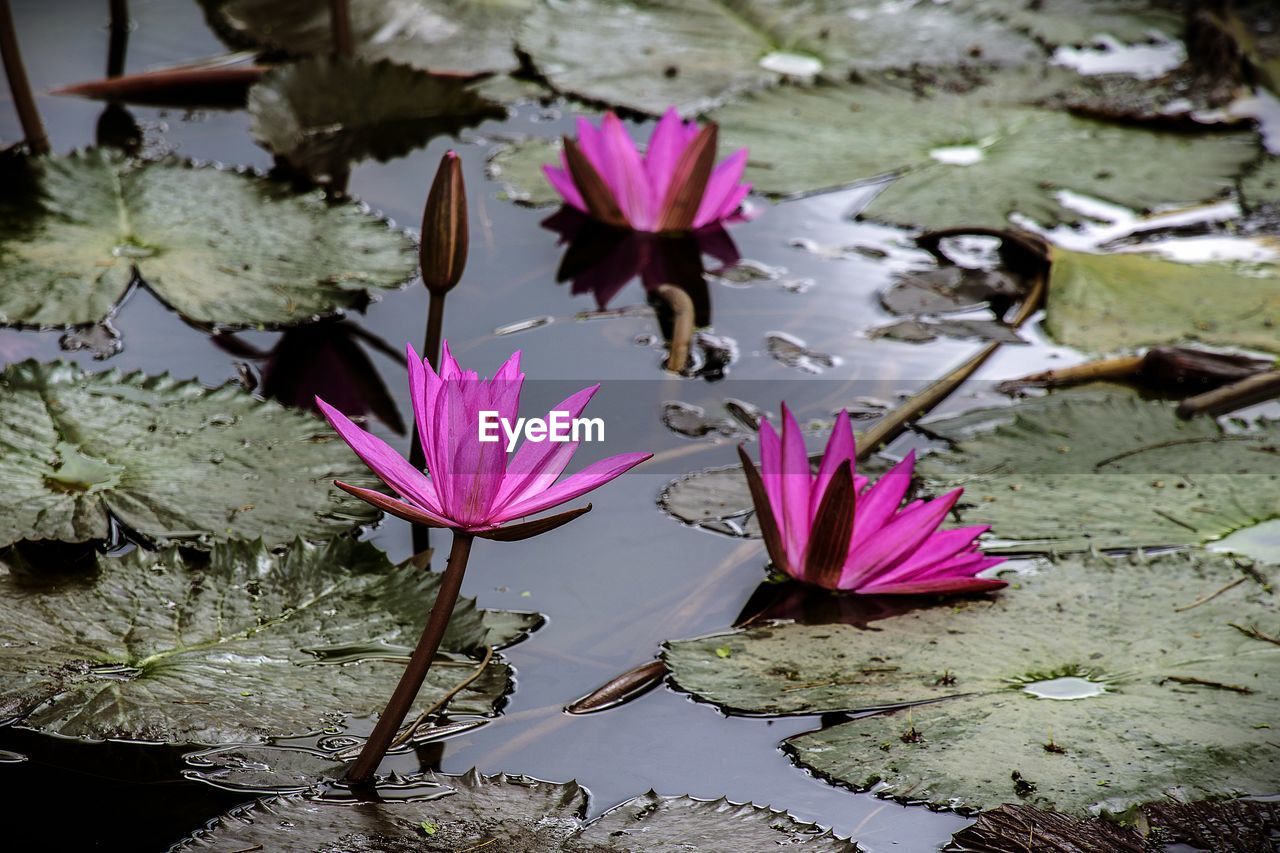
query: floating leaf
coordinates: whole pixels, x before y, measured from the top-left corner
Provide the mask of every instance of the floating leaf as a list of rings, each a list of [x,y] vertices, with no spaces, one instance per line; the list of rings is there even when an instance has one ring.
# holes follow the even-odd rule
[[[915,270],[909,270],[896,274],[890,287],[880,295],[880,301],[886,310],[898,315],[934,314],[969,310],[997,303],[1007,305],[1023,296],[1023,286],[1016,277],[1000,269],[978,269],[955,266],[944,266]]]
[[[1016,29],[1030,33],[1040,42],[1050,45],[1088,45],[1103,37],[1109,37],[1121,43],[1138,43],[1158,39],[1167,41],[1179,38],[1185,25],[1180,3],[1163,0],[1038,0],[1033,5],[1021,0],[961,0],[958,8],[994,17],[1005,22]]]
[[[353,478],[372,486],[366,469],[320,420],[254,398],[234,384],[210,390],[196,382],[113,371],[88,375],[71,364],[25,362],[9,366],[0,376],[0,475],[8,496],[0,516],[0,547],[22,540],[52,539],[73,542],[109,539],[114,522],[139,539],[163,543],[172,541],[203,548],[220,539],[262,537],[273,547],[299,536],[318,540],[376,520],[377,512],[332,488],[332,480]]]
[[[333,756],[318,750],[268,745],[232,745],[185,755],[184,760],[192,769],[184,770],[182,775],[226,790],[260,793],[270,791],[286,793],[307,791],[326,781],[340,780],[346,774],[347,764]]]
[[[0,205],[0,322],[36,326],[86,325],[104,320],[121,300],[137,272],[161,300],[193,322],[226,325],[291,324],[365,304],[368,289],[395,288],[414,274],[416,254],[411,240],[353,204],[328,205],[319,193],[297,195],[266,179],[221,169],[196,167],[173,158],[142,164],[106,149],[93,149],[68,156],[0,160],[0,184],[7,188]]]
[[[513,46],[515,31],[534,0],[349,0],[349,10],[355,57],[372,62],[385,59],[426,71],[478,74],[516,70],[519,64]],[[200,0],[215,30],[235,47],[251,46],[282,51],[291,55],[325,55],[334,51],[328,3],[317,0]]]
[[[550,185],[541,169],[543,165],[560,163],[560,141],[536,138],[530,138],[516,142],[505,143],[491,154],[487,161],[487,174],[489,178],[502,184],[507,198],[520,204],[535,207],[555,205],[561,203],[561,198]]]
[[[1145,832],[1102,818],[1084,819],[1022,805],[1004,805],[978,816],[977,822],[952,836],[955,849],[969,853],[1027,853],[1028,839],[1035,838],[1038,850],[1056,853],[1139,853],[1167,849],[1166,845],[1182,841],[1200,850],[1229,850],[1235,853],[1274,853],[1274,833],[1280,828],[1280,805],[1274,802],[1238,801],[1181,803],[1177,802],[1154,803],[1142,808],[1142,817],[1146,822]]]
[[[320,57],[274,68],[248,94],[253,136],[269,150],[313,174],[331,175],[349,163],[364,159],[388,160],[425,145],[432,136],[452,134],[487,119],[506,117],[503,107],[478,95],[468,83],[455,77],[435,76],[385,60],[375,63],[331,57]]]
[[[1227,193],[1237,171],[1255,156],[1254,135],[1247,132],[1198,135],[1129,128],[1024,105],[1037,83],[1000,75],[989,85],[958,94],[940,93],[926,99],[886,84],[774,88],[710,114],[720,124],[723,144],[729,149],[745,146],[752,152],[746,176],[759,191],[782,195],[824,190],[888,175],[899,176],[871,201],[862,215],[872,219],[907,225],[1004,227],[1013,212],[1047,225],[1075,218],[1055,197],[1058,190],[1070,190],[1135,209],[1194,202]]]
[[[1056,551],[1200,544],[1280,515],[1280,465],[1276,464],[1280,422],[1265,422],[1254,431],[1228,433],[1210,419],[1179,420],[1168,403],[1145,401],[1133,395],[1086,390],[1081,394],[1061,392],[1031,406],[986,410],[999,427],[960,441],[954,450],[923,458],[917,472],[941,489],[943,482],[966,487],[957,511],[965,524],[991,524],[996,538],[1019,541],[1008,547],[1016,551]],[[949,434],[946,420],[928,425],[934,433]],[[981,420],[981,413],[969,415],[967,421]]]
[[[823,0],[801,4],[782,0],[754,0],[728,4],[717,0],[569,0],[539,5],[525,21],[519,37],[520,46],[556,90],[575,96],[656,115],[673,105],[688,116],[739,93],[769,85],[789,76],[809,78],[820,72],[839,78],[855,71],[947,66],[968,62],[1007,65],[1036,61],[1042,54],[1035,44],[994,21],[963,15],[943,4],[915,3],[886,6],[880,2]]]
[[[1280,264],[1274,262],[1252,263],[1179,263],[1140,253],[1092,254],[1054,248],[1048,291],[1045,328],[1054,338],[1068,345],[1091,350],[1109,350],[1192,340],[1280,352]]]
[[[351,803],[304,799],[298,796],[270,797],[233,811],[174,846],[173,851],[196,850],[233,851],[285,845],[290,849],[327,849],[336,844],[344,851],[459,851],[491,845],[505,853],[640,851],[689,851],[693,853],[733,853],[783,846],[805,846],[808,851],[856,853],[858,846],[784,813],[763,807],[680,797],[663,797],[651,792],[624,803],[586,823],[587,792],[574,782],[559,784],[509,775],[483,776],[474,770],[462,776],[426,774],[417,782],[440,787],[426,800]]]
[[[664,657],[677,685],[721,706],[756,713],[820,713],[945,700],[860,719],[792,739],[787,746],[799,762],[824,777],[861,789],[880,784],[885,795],[971,810],[1015,801],[1081,815],[1102,807],[1115,811],[1162,798],[1193,799],[1273,792],[1280,765],[1280,751],[1260,748],[1255,725],[1271,723],[1280,692],[1280,647],[1239,630],[1230,623],[1274,626],[1280,618],[1272,574],[1240,571],[1230,560],[1201,553],[1181,553],[1154,559],[1063,558],[1042,574],[1027,577],[998,597],[970,598],[877,622],[875,632],[846,625],[777,625],[669,643]],[[721,659],[714,650],[725,645],[733,654]]]
[[[435,597],[442,576],[407,563],[395,568],[373,545],[339,538],[321,546],[296,541],[285,555],[274,555],[261,543],[232,542],[213,547],[206,565],[189,563],[177,549],[99,558],[96,572],[51,580],[52,570],[0,577],[0,717],[19,717],[22,725],[67,737],[177,743],[255,743],[270,737],[313,733],[342,722],[345,717],[377,714],[397,683]],[[513,643],[538,624],[538,615],[480,611],[471,599],[459,600],[439,656],[416,703],[419,709],[431,706],[476,673],[480,648]],[[511,687],[511,669],[496,658],[448,704],[451,712],[490,715]]]
[[[1266,159],[1242,178],[1240,190],[1242,202],[1247,211],[1253,214],[1268,211],[1280,215],[1280,156],[1273,156]]]
[[[944,318],[938,319],[912,318],[897,321],[867,330],[868,337],[875,339],[882,338],[913,343],[930,342],[940,337],[959,338],[970,338],[1014,344],[1026,343],[1016,330],[991,318],[964,319],[960,318]]]

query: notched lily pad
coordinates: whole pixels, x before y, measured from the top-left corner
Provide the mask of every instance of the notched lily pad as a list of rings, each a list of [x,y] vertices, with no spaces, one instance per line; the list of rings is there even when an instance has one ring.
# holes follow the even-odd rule
[[[1100,809],[1116,811],[1167,797],[1194,799],[1273,793],[1280,768],[1280,752],[1264,744],[1280,690],[1280,646],[1240,628],[1280,625],[1274,571],[1241,569],[1228,559],[1200,553],[1182,553],[1151,559],[1064,558],[995,597],[964,599],[877,622],[874,632],[845,625],[775,625],[669,643],[664,656],[676,684],[711,702],[754,713],[826,713],[916,703],[915,707],[849,722],[791,739],[786,746],[800,764],[833,781],[893,797],[962,809],[986,809],[1005,803],[1024,803],[1081,816]]]
[[[9,366],[0,376],[0,475],[9,498],[0,514],[0,547],[24,540],[80,542],[109,539],[118,524],[133,538],[156,543],[178,542],[203,549],[225,538],[261,538],[274,547],[295,538],[322,539],[375,521],[379,513],[332,488],[334,478],[374,485],[367,471],[321,420],[252,397],[233,383],[211,390],[193,381],[112,371],[89,375],[71,364],[25,362]]]
[[[1090,350],[1108,350],[1191,341],[1238,346],[1280,353],[1280,262],[1183,264],[1142,253],[1093,254],[1054,248],[1044,325],[1047,332],[1062,343]]]
[[[926,98],[880,80],[861,85],[821,85],[804,89],[783,86],[757,93],[713,112],[727,149],[746,146],[752,152],[745,177],[760,191],[776,195],[803,194],[896,175],[866,207],[863,216],[888,223],[931,227],[968,226],[1004,227],[1014,212],[1049,225],[1077,218],[1059,203],[1057,192],[1068,190],[1139,210],[1216,198],[1230,190],[1235,176],[1255,155],[1255,135],[1249,132],[1196,135],[1125,127],[1031,106],[1056,77],[1040,81],[1025,73],[994,73],[987,85],[959,93],[942,92]],[[804,127],[805,133],[785,133],[779,129]]]
[[[369,290],[396,288],[414,274],[416,254],[412,240],[354,204],[328,205],[319,193],[298,195],[262,177],[209,167],[197,167],[172,157],[152,163],[135,162],[107,149],[92,149],[67,156],[0,159],[0,185],[17,188],[0,199],[0,323],[41,327],[96,324],[109,316],[137,275],[164,302],[192,322],[232,326],[295,324],[367,303]]]
[[[349,0],[349,10],[355,57],[368,61],[389,60],[426,71],[475,75],[516,70],[519,64],[512,43],[521,18],[535,3],[531,0]],[[265,48],[296,56],[329,54],[334,50],[328,3],[313,0],[200,0],[214,29],[234,46]]]
[[[260,743],[271,737],[314,733],[339,724],[348,716],[377,715],[396,685],[438,589],[441,576],[408,563],[395,567],[372,545],[343,538],[318,546],[297,540],[284,555],[274,555],[261,543],[233,542],[214,547],[206,564],[192,564],[176,549],[99,558],[95,572],[52,580],[52,566],[33,577],[28,573],[0,575],[0,717],[17,717],[21,725],[66,737],[176,743]],[[437,660],[415,705],[420,711],[442,700],[476,673],[484,647],[512,644],[540,623],[538,614],[482,611],[471,598],[459,601]],[[448,703],[452,712],[491,715],[511,686],[511,669],[496,656]]]
[[[537,138],[529,138],[519,141],[503,143],[488,157],[486,171],[487,177],[501,183],[507,198],[519,204],[532,207],[541,207],[559,204],[562,198],[551,187],[542,170],[543,165],[559,163],[560,141]]]
[[[1087,387],[1078,392],[1060,392],[1027,405],[988,410],[995,429],[961,439],[953,450],[923,458],[917,472],[939,490],[946,484],[966,487],[957,511],[965,524],[990,523],[994,537],[1013,543],[986,549],[1039,552],[1202,544],[1270,519],[1280,518],[1280,467],[1277,463],[1280,422],[1263,421],[1253,430],[1227,433],[1211,419],[1178,420],[1170,403],[1149,401],[1121,393],[1101,393]],[[937,434],[953,433],[945,420],[928,425]],[[982,421],[980,412],[967,414],[958,426]]]
[[[335,846],[344,851],[456,851],[491,846],[506,853],[603,853],[607,851],[727,853],[792,845],[823,853],[858,853],[858,846],[784,813],[763,807],[680,797],[663,797],[651,792],[623,803],[593,821],[586,822],[587,792],[574,782],[558,784],[512,775],[483,776],[474,770],[460,777],[426,773],[419,781],[441,786],[425,800],[349,804],[287,796],[270,797],[231,812],[174,846],[173,850],[239,851],[260,846],[320,850]]]
[[[433,136],[455,134],[486,119],[502,119],[506,113],[500,105],[477,94],[468,82],[455,77],[435,76],[385,60],[374,63],[330,57],[319,57],[275,68],[249,91],[248,104],[255,139],[296,168],[317,175],[330,176],[350,163],[365,159],[388,160],[425,145]]]

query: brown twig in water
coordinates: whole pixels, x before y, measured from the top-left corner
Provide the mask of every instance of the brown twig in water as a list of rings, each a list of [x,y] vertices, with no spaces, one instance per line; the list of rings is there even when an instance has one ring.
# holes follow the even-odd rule
[[[695,308],[692,299],[686,291],[672,284],[662,284],[656,288],[655,293],[669,305],[673,313],[674,320],[666,369],[675,373],[681,373],[687,366],[694,328]]]
[[[1180,684],[1196,686],[1204,686],[1233,692],[1245,695],[1249,695],[1255,692],[1251,687],[1222,683],[1191,676],[1167,676],[1161,681],[1171,681]]]
[[[0,0],[0,54],[28,149],[33,155],[49,154],[50,148],[47,135],[40,117],[22,59],[9,0]]]
[[[484,655],[473,673],[449,691],[436,702],[423,711],[412,724],[402,729],[392,742],[391,748],[397,748],[412,740],[420,727],[426,722],[429,717],[442,709],[450,701],[479,678],[484,672],[493,657],[493,650],[492,646],[486,646]]]
[[[1174,608],[1174,612],[1184,612],[1204,604],[1210,601],[1244,582],[1247,578],[1242,576],[1214,591],[1201,597],[1189,604],[1184,606]]]
[[[1202,414],[1214,417],[1280,396],[1280,370],[1273,370],[1249,377],[1228,385],[1183,400],[1176,409],[1176,414],[1181,418],[1187,419]]]

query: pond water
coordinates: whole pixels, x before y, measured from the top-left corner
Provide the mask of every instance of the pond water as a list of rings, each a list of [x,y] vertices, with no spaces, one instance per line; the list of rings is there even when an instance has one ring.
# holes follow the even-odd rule
[[[870,339],[865,331],[893,320],[875,299],[896,269],[928,262],[906,232],[850,219],[876,190],[863,187],[764,207],[757,220],[730,229],[741,253],[773,276],[749,281],[710,281],[711,332],[734,354],[722,383],[662,373],[662,335],[638,283],[630,283],[608,302],[614,316],[578,319],[598,307],[594,298],[555,281],[564,249],[541,223],[550,212],[513,206],[484,172],[486,155],[512,134],[554,135],[570,127],[570,116],[560,109],[529,106],[452,139],[441,139],[389,163],[364,162],[351,169],[350,192],[399,224],[415,228],[436,162],[449,146],[461,153],[470,195],[472,246],[465,279],[449,298],[444,331],[456,356],[467,366],[490,372],[517,346],[531,378],[526,414],[587,383],[604,383],[589,413],[604,418],[610,430],[603,448],[584,448],[575,466],[620,450],[653,449],[659,458],[592,495],[594,511],[565,530],[515,546],[482,541],[474,552],[464,588],[482,607],[537,610],[549,618],[530,639],[502,653],[517,669],[517,685],[500,718],[448,740],[389,758],[384,767],[407,773],[425,766],[455,773],[475,767],[557,780],[575,779],[591,791],[593,815],[646,790],[769,804],[853,837],[868,850],[929,850],[943,844],[967,819],[838,789],[796,768],[778,748],[783,738],[821,726],[818,717],[730,718],[665,686],[604,714],[569,716],[561,708],[613,676],[653,657],[662,641],[727,628],[763,579],[763,547],[681,526],[658,511],[654,499],[671,477],[700,467],[734,463],[734,438],[684,436],[663,425],[663,403],[681,401],[720,417],[725,398],[740,399],[775,413],[783,396],[802,418],[826,418],[835,408],[868,399],[889,404],[963,361],[983,344],[943,338],[922,345]],[[60,740],[0,727],[0,810],[47,829],[63,849],[161,848],[224,810],[251,797],[180,779],[182,748]],[[0,330],[2,360],[67,358],[92,369],[167,371],[215,386],[241,376],[240,361],[138,288],[113,318],[124,350],[100,363],[88,351],[62,352],[59,333]],[[38,92],[102,75],[107,47],[106,5],[96,0],[18,1],[14,8],[32,83]],[[251,141],[246,113],[132,108],[151,149],[238,167],[270,169],[271,156]],[[134,0],[127,69],[133,71],[224,51],[192,2]],[[1005,346],[940,412],[1000,401],[990,382],[1054,365],[1065,351],[1045,341],[1032,323],[1026,346]],[[416,283],[386,296],[350,321],[396,350],[422,341],[428,294]],[[100,103],[41,95],[39,102],[56,152],[93,145]],[[402,360],[371,350],[369,355],[402,414],[409,412]],[[370,536],[395,561],[412,553],[410,525],[389,517]],[[10,105],[0,102],[0,140],[21,136]],[[237,336],[264,353],[280,341],[280,333],[251,332]],[[964,165],[982,153],[968,148],[936,152],[940,161]],[[406,451],[409,440],[375,421],[381,436]]]

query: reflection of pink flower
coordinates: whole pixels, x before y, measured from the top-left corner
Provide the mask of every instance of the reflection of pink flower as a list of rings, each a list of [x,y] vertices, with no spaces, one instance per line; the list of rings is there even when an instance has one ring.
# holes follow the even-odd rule
[[[740,149],[713,169],[717,129],[711,124],[700,131],[695,123],[683,121],[673,107],[659,120],[643,157],[614,112],[605,113],[599,130],[584,118],[577,119],[578,140],[566,139],[561,168],[543,166],[548,180],[569,206],[612,225],[650,232],[693,231],[711,224],[745,218],[742,204],[752,185],[740,182],[747,160],[747,149]]]
[[[488,539],[517,539],[543,532],[579,516],[586,508],[522,524],[504,526],[508,522],[548,510],[607,483],[652,455],[647,453],[627,453],[599,461],[557,482],[577,448],[577,442],[525,441],[508,461],[505,441],[481,442],[479,436],[480,411],[493,411],[508,422],[515,422],[524,375],[519,368],[519,353],[514,353],[490,380],[481,380],[474,371],[462,371],[445,343],[443,347],[439,375],[409,347],[408,354],[410,393],[429,475],[418,470],[380,439],[354,425],[346,416],[319,398],[317,403],[333,427],[371,469],[401,497],[401,501],[375,491],[338,482],[339,487],[389,513],[423,526],[455,528]],[[552,409],[577,419],[599,386],[592,386],[574,394]]]
[[[839,413],[816,476],[812,475],[801,429],[784,404],[781,438],[766,420],[760,426],[761,463],[759,472],[740,448],[755,507],[770,557],[776,568],[801,581],[831,589],[870,594],[948,593],[997,589],[1006,585],[1004,581],[975,576],[1004,560],[984,556],[974,540],[989,528],[982,526],[937,530],[964,490],[957,489],[937,499],[900,505],[910,484],[915,461],[913,453],[871,485],[866,477],[854,475],[855,439],[847,412]]]
[[[561,243],[568,246],[557,274],[558,281],[572,281],[572,295],[594,294],[599,309],[604,310],[620,290],[637,275],[647,293],[663,283],[675,284],[693,295],[705,290],[703,255],[709,256],[720,263],[722,269],[734,266],[741,259],[737,248],[727,231],[717,225],[704,228],[692,234],[662,235],[605,228],[572,208],[563,207],[542,222],[542,226],[557,233]],[[700,321],[699,326],[708,324],[708,318]],[[695,295],[695,305],[701,300]]]

